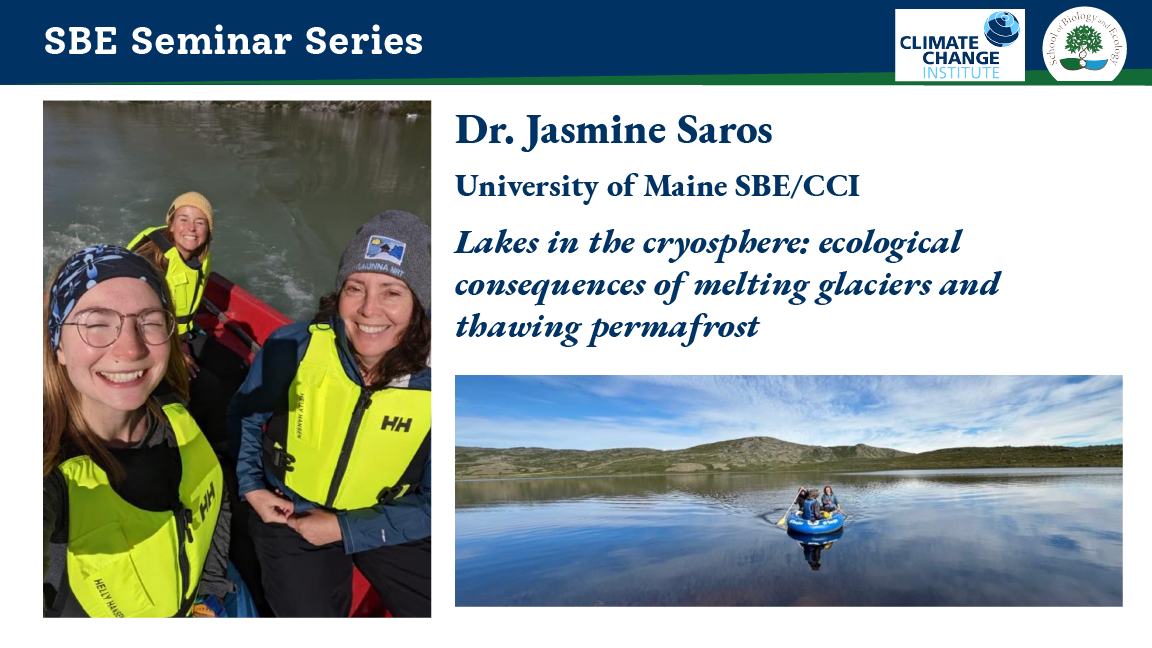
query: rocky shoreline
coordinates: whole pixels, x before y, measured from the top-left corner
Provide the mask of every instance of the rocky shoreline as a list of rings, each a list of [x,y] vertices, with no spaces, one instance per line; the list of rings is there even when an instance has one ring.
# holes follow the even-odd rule
[[[431,101],[355,101],[351,100],[329,101],[238,101],[138,101],[104,102],[95,101],[86,103],[117,103],[151,105],[159,104],[176,105],[221,107],[252,112],[316,112],[372,116],[431,117]]]

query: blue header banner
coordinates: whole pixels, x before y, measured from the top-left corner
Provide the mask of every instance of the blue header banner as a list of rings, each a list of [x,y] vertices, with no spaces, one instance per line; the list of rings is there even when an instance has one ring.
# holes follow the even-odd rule
[[[10,84],[67,83],[236,82],[563,77],[849,73],[893,73],[895,9],[989,7],[988,3],[946,2],[833,2],[785,5],[761,2],[706,3],[694,6],[648,5],[590,0],[576,4],[524,2],[446,6],[429,3],[321,3],[284,0],[273,3],[241,2],[155,3],[127,2],[100,4],[89,2],[18,3],[10,6],[1,81]],[[1100,8],[1122,24],[1131,47],[1125,69],[1152,69],[1152,2],[1109,2]],[[1061,13],[1075,6],[1076,0],[1019,4],[1026,12],[1024,42],[1014,44],[1027,50],[1026,70],[1046,70],[1042,44],[1047,26]]]

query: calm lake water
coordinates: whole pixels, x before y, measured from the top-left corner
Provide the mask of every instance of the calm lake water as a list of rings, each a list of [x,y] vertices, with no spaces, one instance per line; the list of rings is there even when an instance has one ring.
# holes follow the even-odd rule
[[[312,315],[319,295],[333,290],[339,256],[359,225],[386,208],[407,210],[430,222],[430,120],[314,112],[256,112],[245,108],[189,103],[153,104],[77,102],[44,104],[44,282],[67,255],[89,244],[125,243],[147,226],[164,225],[167,207],[178,194],[192,189],[207,195],[215,210],[213,269],[248,289],[295,320]]]
[[[1122,469],[1026,469],[1018,470],[910,471],[829,475],[798,474],[618,477],[460,482],[456,483],[456,605],[461,606],[776,606],[781,605],[948,606],[1118,606],[1122,604],[1122,520],[1117,506],[1122,489]],[[838,540],[808,548],[775,526],[800,485],[821,487],[831,483],[850,518]]]

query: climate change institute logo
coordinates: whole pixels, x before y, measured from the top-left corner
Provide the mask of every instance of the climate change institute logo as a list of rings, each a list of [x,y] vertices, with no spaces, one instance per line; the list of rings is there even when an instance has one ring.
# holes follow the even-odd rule
[[[963,81],[978,82],[1025,82],[1025,61],[1027,52],[1023,46],[1013,47],[1014,43],[1026,42],[1025,23],[1027,19],[1024,8],[1005,8],[999,11],[985,9],[895,9],[895,82],[950,82]]]
[[[1043,46],[1045,62],[1051,74],[1057,81],[1112,81],[1123,67],[1126,57],[1127,45],[1124,33],[1118,22],[1106,12],[1090,7],[1076,7],[1057,16],[1045,33]]]
[[[997,47],[1007,47],[1016,41],[1020,32],[1020,23],[1016,16],[1006,11],[996,11],[985,21],[984,34],[988,42]]]

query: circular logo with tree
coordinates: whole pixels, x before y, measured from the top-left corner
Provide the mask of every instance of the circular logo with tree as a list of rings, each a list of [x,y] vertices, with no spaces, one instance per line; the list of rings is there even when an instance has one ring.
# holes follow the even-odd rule
[[[1066,36],[1064,49],[1070,52],[1079,52],[1079,58],[1063,58],[1059,61],[1065,69],[1076,70],[1083,68],[1091,70],[1099,70],[1105,67],[1107,60],[1086,60],[1088,53],[1095,54],[1103,49],[1101,33],[1095,28],[1081,24],[1068,32]]]
[[[1046,66],[1057,81],[1112,81],[1121,70],[1126,58],[1127,46],[1123,31],[1117,21],[1104,11],[1090,7],[1080,7],[1064,12],[1053,21],[1044,36],[1044,55]]]

